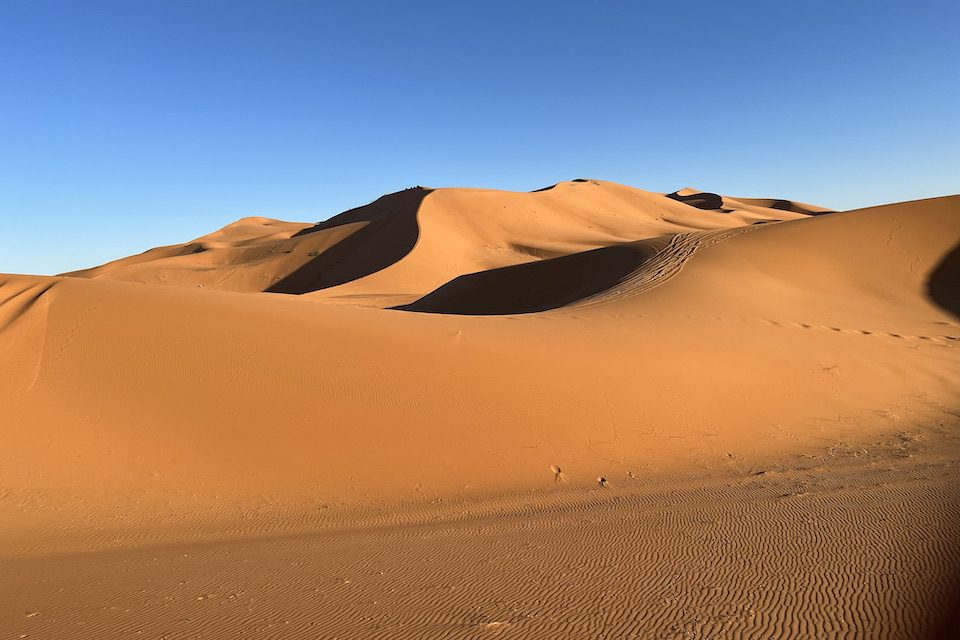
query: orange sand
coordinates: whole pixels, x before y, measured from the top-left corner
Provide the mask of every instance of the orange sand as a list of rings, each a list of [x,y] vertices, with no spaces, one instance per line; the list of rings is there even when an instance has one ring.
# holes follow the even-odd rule
[[[688,189],[665,195],[590,179],[529,193],[466,189],[408,189],[315,225],[248,217],[210,235],[60,277],[0,275],[0,638],[471,637],[538,638],[635,637],[640,638],[947,637],[960,575],[960,383],[960,195],[838,213],[791,201],[724,197]]]

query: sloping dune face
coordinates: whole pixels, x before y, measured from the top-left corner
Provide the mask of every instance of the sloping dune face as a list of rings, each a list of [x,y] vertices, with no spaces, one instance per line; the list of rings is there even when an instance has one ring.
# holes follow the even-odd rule
[[[264,291],[370,303],[375,307],[419,298],[460,275],[569,255],[592,249],[695,230],[723,229],[774,220],[795,219],[809,215],[807,209],[746,204],[731,200],[722,210],[705,211],[667,196],[608,182],[588,180],[562,183],[529,194],[475,189],[428,189],[419,187],[395,193],[316,225],[286,223],[265,218],[246,218],[186,244],[160,248],[67,276],[238,291]]]
[[[656,637],[947,637],[960,573],[960,472],[960,314],[960,195],[837,213],[784,200],[731,198],[687,189],[663,195],[600,181],[575,181],[532,193],[419,188],[393,194],[314,226],[250,217],[191,242],[59,277],[0,276],[0,592],[16,594],[0,607],[0,630],[37,637],[107,638],[142,633],[171,637],[291,634],[295,637]]]

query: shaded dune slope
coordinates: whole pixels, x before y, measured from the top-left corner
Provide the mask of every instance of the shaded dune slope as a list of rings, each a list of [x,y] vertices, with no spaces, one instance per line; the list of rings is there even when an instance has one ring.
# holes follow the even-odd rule
[[[419,205],[430,190],[417,188],[386,195],[371,203],[345,212],[320,224],[290,223],[264,218],[246,218],[185,244],[158,248],[97,267],[65,274],[76,277],[250,292],[260,291],[299,294],[335,286],[369,275],[403,258],[416,244],[419,233],[416,217]]]
[[[953,256],[960,231],[960,196],[950,196],[839,213],[800,221],[764,226],[712,246],[687,264],[689,278],[709,287],[716,310],[735,309],[742,313],[769,309],[773,300],[779,310],[790,309],[794,315],[808,317],[817,314],[844,322],[862,321],[868,318],[882,325],[887,317],[928,333],[950,325],[948,319],[932,321],[956,304],[956,288],[942,282],[955,269]],[[693,304],[680,301],[684,285],[662,292],[680,304]],[[934,290],[940,291],[940,299],[930,293]]]
[[[958,243],[943,259],[930,274],[927,280],[927,291],[931,299],[941,307],[953,314],[960,321],[960,243]]]
[[[349,225],[364,224],[361,229],[334,243],[307,262],[265,290],[269,292],[293,294],[301,294],[337,286],[371,275],[399,261],[412,251],[419,237],[418,210],[430,189],[414,188],[382,197],[373,203],[341,214],[328,221],[300,231],[294,237],[299,238],[327,234],[332,230]]]
[[[554,309],[597,294],[615,287],[656,254],[659,247],[667,242],[650,240],[619,244],[560,257],[491,270],[460,276],[413,303],[393,307],[399,310],[435,313],[486,315],[530,313]]]
[[[731,228],[759,222],[806,217],[807,209],[730,202],[722,212],[701,209],[664,195],[603,181],[577,180],[530,193],[469,189],[410,189],[389,195],[318,224],[285,223],[264,218],[247,218],[189,243],[160,248],[68,276],[241,291],[302,294],[381,306],[413,301],[459,276],[688,231]]]
[[[196,288],[150,287],[105,279],[6,276],[0,290],[1,401],[8,414],[0,458],[0,480],[7,489],[8,522],[53,516],[33,503],[82,510],[117,504],[217,504],[222,510],[235,501],[324,499],[343,502],[536,486],[555,464],[580,481],[627,468],[660,470],[715,465],[724,451],[758,461],[787,445],[795,450],[884,421],[871,412],[915,405],[914,395],[943,406],[957,406],[956,295],[949,282],[960,230],[956,196],[779,223],[673,236],[666,244],[628,243],[479,275],[427,297],[423,310],[493,314],[554,305],[572,298],[581,302],[547,312],[499,318],[387,311],[307,296],[266,296]],[[301,238],[349,227],[351,221]]]
[[[687,234],[684,238],[698,245],[679,258],[669,247],[655,255],[640,269],[664,274],[672,271],[663,264],[675,263],[671,275],[690,270],[678,285],[663,291],[651,291],[657,296],[669,296],[672,304],[702,309],[706,302],[716,311],[735,310],[740,313],[783,310],[789,302],[800,316],[822,312],[837,318],[898,317],[900,322],[933,314],[932,305],[948,311],[957,290],[946,283],[953,268],[955,242],[960,235],[960,195],[851,211],[773,225],[758,226],[719,233]],[[633,277],[613,294],[599,297],[603,301],[628,303],[629,297],[649,291],[649,279]],[[941,300],[930,294],[933,289],[941,292]],[[654,278],[654,284],[663,284],[664,278]]]
[[[668,238],[618,245],[549,260],[461,276],[414,302],[397,308],[410,311],[456,314],[519,314],[554,309],[574,303],[597,304],[639,295],[677,275],[691,257],[708,247],[730,241],[725,247],[726,261],[704,276],[716,279],[729,298],[759,297],[761,290],[779,298],[793,291],[808,299],[818,290],[830,290],[841,296],[855,290],[859,300],[876,300],[881,293],[890,304],[902,303],[900,296],[927,288],[931,300],[948,310],[955,311],[957,295],[957,250],[950,245],[959,232],[957,218],[960,200],[952,197],[895,205],[763,227],[754,226],[715,231],[679,233]],[[850,255],[849,246],[864,245],[861,255]],[[904,268],[890,272],[889,266],[899,262]],[[918,273],[930,273],[927,282],[919,279]],[[749,232],[751,238],[732,240]],[[917,237],[919,227],[929,231]],[[743,266],[731,273],[731,265]]]
[[[956,636],[960,468],[960,195],[831,214],[790,201],[736,199],[684,189],[672,196],[583,179],[528,194],[465,189],[413,190],[392,194],[314,226],[250,217],[184,245],[165,247],[66,277],[0,276],[0,635],[101,640],[130,637],[551,638],[563,637],[944,638]]]
[[[328,233],[298,238],[297,233],[310,225],[303,223],[288,223],[265,218],[255,217],[242,219],[217,231],[182,245],[155,248],[138,255],[120,259],[94,268],[63,274],[73,277],[189,287],[203,287],[240,292],[263,291],[310,260],[310,253],[322,251],[362,228],[365,224],[360,222],[331,229]]]
[[[783,199],[755,198],[736,198],[698,190],[688,187],[666,195],[666,197],[699,209],[725,213],[729,213],[739,210],[750,210],[765,213],[771,210],[798,213],[806,215],[818,215],[834,212],[824,207]]]

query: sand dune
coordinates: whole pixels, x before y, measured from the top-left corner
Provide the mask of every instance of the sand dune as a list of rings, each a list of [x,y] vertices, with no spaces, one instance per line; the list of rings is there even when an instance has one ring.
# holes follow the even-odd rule
[[[182,245],[160,248],[68,276],[241,291],[262,291],[313,295],[328,298],[348,298],[353,304],[366,297],[376,306],[394,299],[419,297],[461,275],[691,230],[727,228],[768,220],[795,219],[806,213],[743,204],[722,213],[701,211],[663,195],[596,180],[564,183],[528,194],[474,189],[410,189],[390,195],[316,225],[285,223],[263,218],[246,218],[219,231]]]
[[[238,637],[565,637],[941,637],[957,594],[960,379],[960,195],[837,213],[788,200],[735,198],[688,189],[665,195],[587,179],[528,193],[465,189],[407,189],[314,225],[248,217],[202,238],[59,277],[0,275],[0,436],[0,591],[17,594],[0,607],[0,631],[33,637]]]

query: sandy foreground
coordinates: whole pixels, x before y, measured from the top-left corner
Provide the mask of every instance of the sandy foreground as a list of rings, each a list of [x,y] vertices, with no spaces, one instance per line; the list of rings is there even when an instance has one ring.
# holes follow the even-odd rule
[[[315,225],[248,217],[204,237],[62,276],[0,275],[0,638],[960,638],[960,195],[842,212],[785,200],[734,198],[687,189],[663,195],[603,181],[580,180],[529,193],[468,189],[408,189]]]

